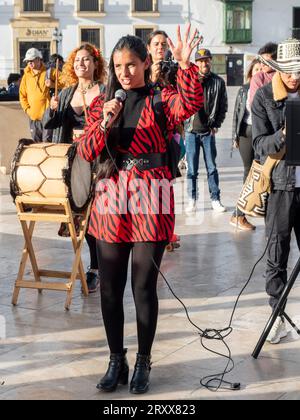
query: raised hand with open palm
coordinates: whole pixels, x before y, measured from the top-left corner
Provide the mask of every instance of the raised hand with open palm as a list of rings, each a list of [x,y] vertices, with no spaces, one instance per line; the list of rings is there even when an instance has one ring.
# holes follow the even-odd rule
[[[175,45],[169,37],[168,40],[169,47],[172,53],[174,58],[179,64],[182,69],[187,69],[190,65],[190,58],[191,54],[195,47],[196,47],[200,44],[202,40],[201,35],[199,38],[199,31],[196,29],[191,37],[190,34],[191,24],[188,24],[183,38],[182,40],[181,34],[180,25],[178,25],[177,32],[177,45]]]

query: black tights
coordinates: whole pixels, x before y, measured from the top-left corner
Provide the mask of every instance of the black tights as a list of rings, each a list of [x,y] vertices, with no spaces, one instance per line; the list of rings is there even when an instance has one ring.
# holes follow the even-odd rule
[[[85,238],[87,242],[89,248],[90,260],[90,264],[89,268],[92,269],[98,269],[97,251],[96,246],[96,238],[91,235],[87,233],[86,232]]]
[[[158,272],[152,261],[152,257],[159,268],[167,242],[116,243],[108,243],[97,240],[97,250],[99,265],[102,314],[108,342],[111,353],[122,353],[124,345],[124,318],[123,299],[127,276],[129,257],[132,249],[132,276],[131,283],[136,310],[138,343],[138,353],[150,355],[155,334],[158,314],[157,282]]]

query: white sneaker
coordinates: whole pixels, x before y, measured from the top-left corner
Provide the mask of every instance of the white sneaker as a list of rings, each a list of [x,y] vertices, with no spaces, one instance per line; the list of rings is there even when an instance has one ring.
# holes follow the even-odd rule
[[[226,208],[224,207],[220,201],[221,200],[212,200],[211,203],[213,210],[215,210],[215,211],[220,213],[225,212],[226,212]]]
[[[188,214],[192,213],[196,211],[197,203],[198,202],[194,199],[189,199],[188,203],[185,209],[185,212]]]
[[[286,337],[288,333],[288,330],[287,332],[285,321],[280,318],[282,317],[277,317],[276,321],[275,321],[269,334],[266,340],[272,344],[278,344],[282,338]]]

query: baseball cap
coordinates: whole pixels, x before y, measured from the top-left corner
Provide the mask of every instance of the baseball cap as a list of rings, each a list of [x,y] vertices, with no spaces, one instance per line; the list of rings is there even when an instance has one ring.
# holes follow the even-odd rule
[[[24,62],[34,60],[36,58],[38,58],[43,59],[42,54],[38,49],[34,48],[31,48],[27,50],[26,53],[24,60],[23,60]]]
[[[212,58],[212,56],[210,50],[204,48],[200,48],[200,49],[196,51],[195,56],[195,61],[207,58]]]

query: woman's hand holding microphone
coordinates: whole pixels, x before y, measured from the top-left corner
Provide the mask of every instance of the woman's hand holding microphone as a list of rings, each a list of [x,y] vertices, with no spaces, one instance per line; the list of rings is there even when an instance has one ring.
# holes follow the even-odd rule
[[[109,129],[117,118],[123,106],[123,103],[116,99],[112,99],[104,104],[103,109],[103,119],[101,123],[100,122],[100,126],[103,131]]]

